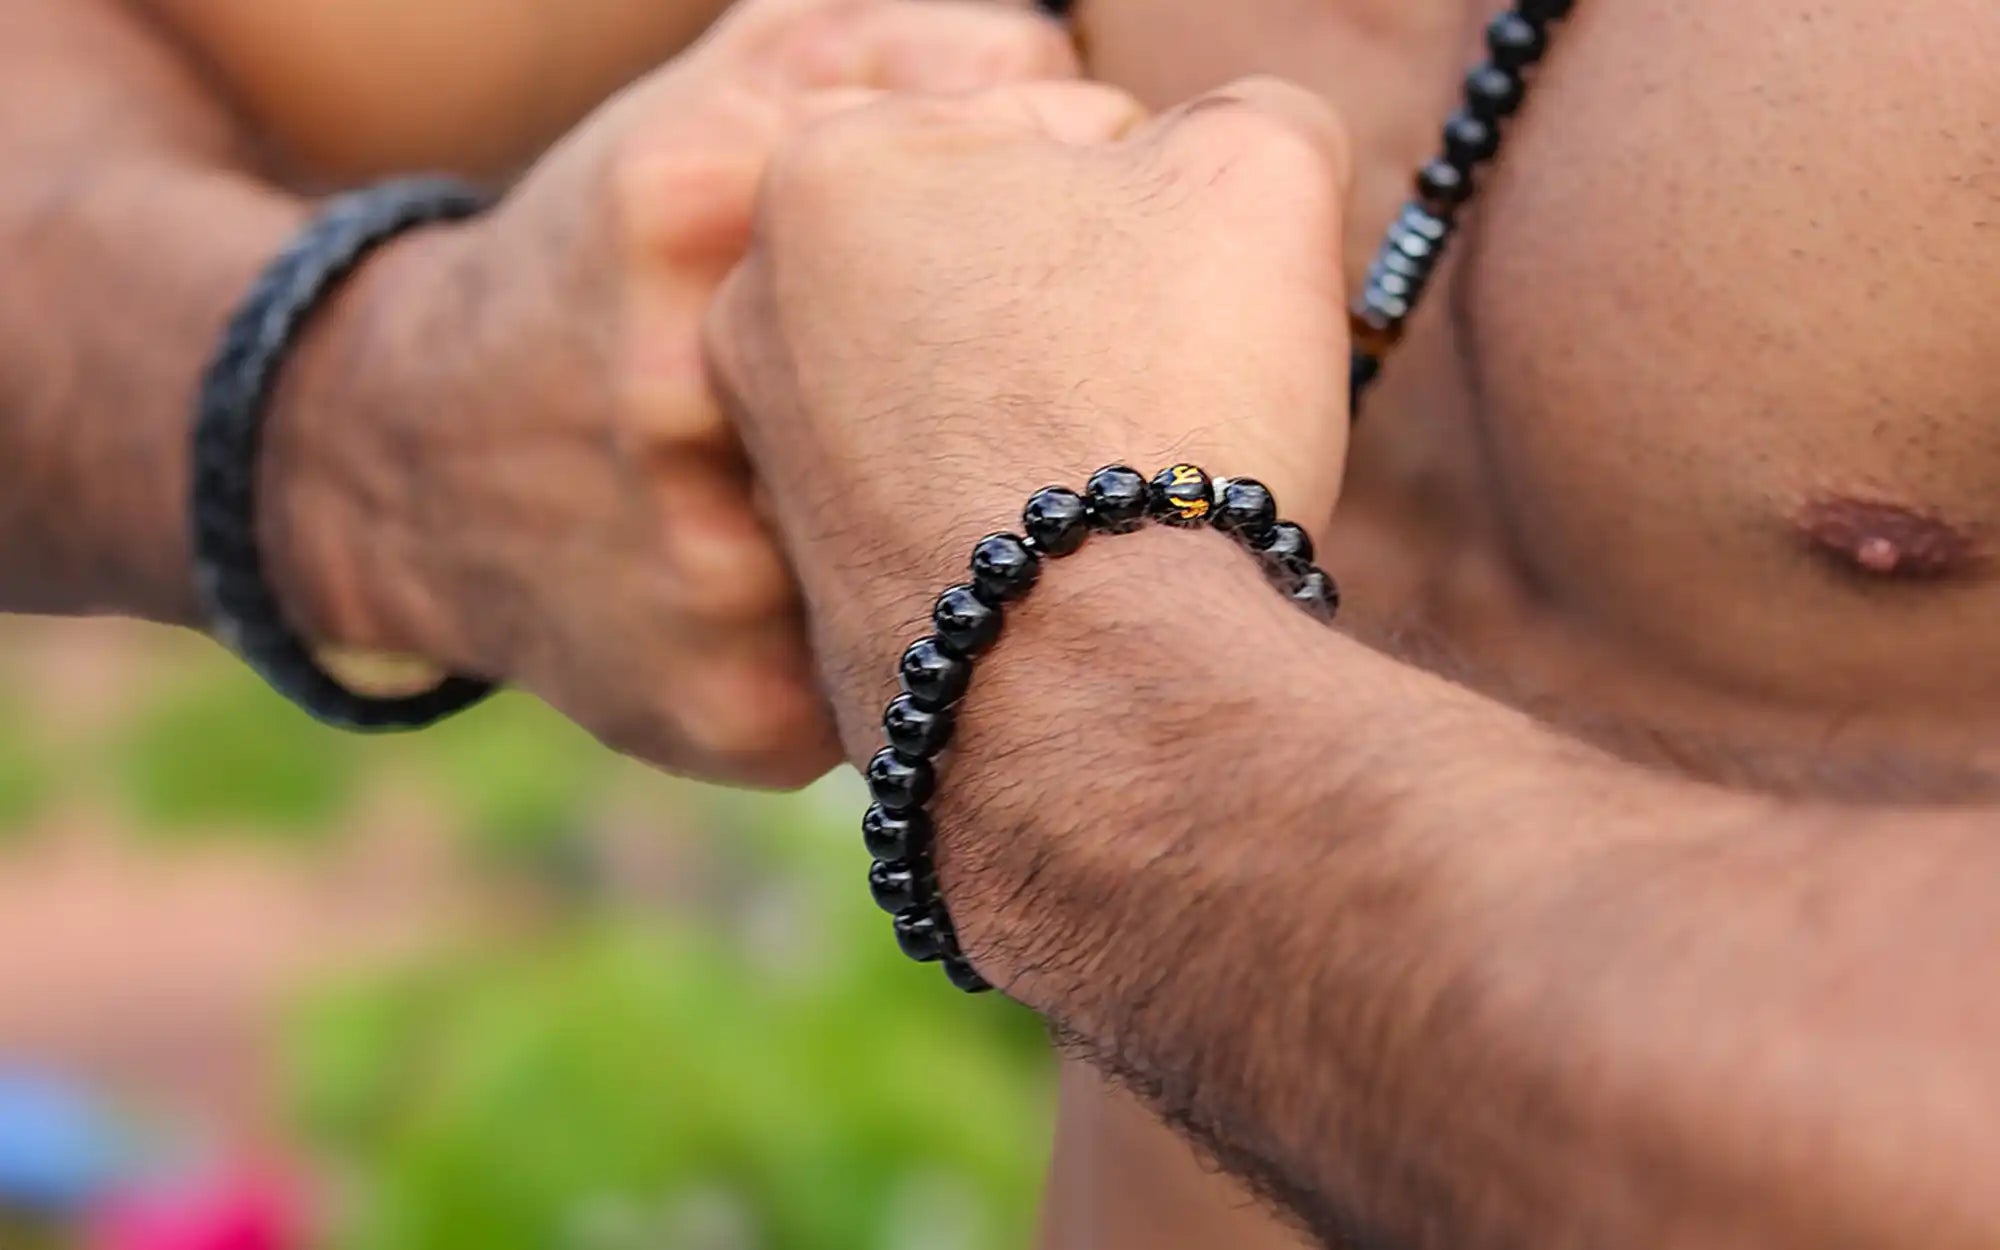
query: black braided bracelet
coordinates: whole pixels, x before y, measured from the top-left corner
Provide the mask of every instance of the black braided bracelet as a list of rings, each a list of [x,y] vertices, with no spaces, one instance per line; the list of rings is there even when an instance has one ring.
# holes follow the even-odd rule
[[[1252,478],[1214,480],[1195,465],[1179,464],[1150,480],[1126,465],[1109,466],[1094,473],[1082,493],[1054,485],[1031,495],[1022,514],[1025,534],[995,533],[977,542],[970,561],[970,582],[945,589],[932,608],[933,633],[912,643],[898,666],[902,692],[888,706],[883,718],[888,745],[870,760],[864,772],[873,802],[863,820],[863,838],[873,861],[868,879],[875,902],[894,917],[894,935],[905,954],[920,962],[940,962],[951,984],[971,994],[992,988],[964,957],[937,886],[932,851],[934,827],[926,808],[937,786],[935,759],[947,748],[955,728],[955,707],[968,691],[974,659],[993,645],[1001,632],[1005,604],[1024,598],[1038,582],[1044,557],[1061,558],[1079,550],[1091,533],[1122,534],[1138,530],[1148,518],[1179,529],[1207,525],[1229,534],[1258,556],[1273,586],[1320,619],[1332,621],[1340,600],[1334,580],[1315,566],[1312,540],[1301,527],[1280,520],[1272,492]]]
[[[322,722],[359,731],[407,730],[433,723],[489,696],[494,686],[482,680],[451,675],[430,690],[406,696],[372,697],[349,690],[323,668],[286,618],[268,582],[256,540],[257,474],[263,422],[278,370],[312,314],[373,248],[415,226],[476,215],[490,202],[484,193],[450,179],[401,179],[338,197],[267,267],[229,323],[202,383],[194,422],[190,502],[195,576],[216,637],[234,650],[273,687]]]

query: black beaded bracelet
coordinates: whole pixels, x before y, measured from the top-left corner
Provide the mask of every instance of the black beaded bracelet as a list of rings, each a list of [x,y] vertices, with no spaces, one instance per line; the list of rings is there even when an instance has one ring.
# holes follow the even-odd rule
[[[482,680],[452,675],[424,693],[378,698],[349,690],[323,668],[288,621],[267,580],[256,540],[257,474],[263,422],[279,368],[304,327],[326,298],[372,249],[415,226],[472,216],[490,203],[485,193],[451,180],[424,178],[393,181],[335,198],[265,270],[231,320],[203,381],[194,422],[190,502],[195,576],[216,636],[235,651],[272,686],[322,722],[353,730],[384,731],[424,727],[486,698],[494,687]]]
[[[956,706],[969,690],[974,660],[998,641],[1006,604],[1024,598],[1038,583],[1043,559],[1070,556],[1094,533],[1121,534],[1137,531],[1148,519],[1180,529],[1206,525],[1229,534],[1258,556],[1273,586],[1320,619],[1331,622],[1340,607],[1336,583],[1314,564],[1313,543],[1302,527],[1281,520],[1270,490],[1249,478],[1214,480],[1197,466],[1180,463],[1148,479],[1127,465],[1106,466],[1092,475],[1082,493],[1055,485],[1033,493],[1023,510],[1023,535],[996,533],[978,541],[972,552],[969,581],[944,590],[932,609],[933,632],[908,646],[898,667],[902,692],[887,706],[883,722],[888,745],[871,758],[864,772],[873,801],[863,820],[863,839],[872,859],[868,883],[877,905],[894,917],[894,935],[905,954],[920,962],[940,962],[951,984],[971,994],[992,988],[964,956],[938,888],[932,854],[934,826],[926,809],[938,785],[935,761],[952,740]]]

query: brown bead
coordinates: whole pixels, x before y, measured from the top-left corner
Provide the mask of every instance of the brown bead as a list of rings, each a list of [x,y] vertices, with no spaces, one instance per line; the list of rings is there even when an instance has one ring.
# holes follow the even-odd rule
[[[1401,339],[1404,329],[1403,321],[1363,302],[1357,302],[1350,310],[1349,318],[1354,347],[1366,355],[1379,358],[1387,354]]]

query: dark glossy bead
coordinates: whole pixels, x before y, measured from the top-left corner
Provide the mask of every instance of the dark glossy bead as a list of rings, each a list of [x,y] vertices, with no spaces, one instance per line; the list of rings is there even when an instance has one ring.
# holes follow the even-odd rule
[[[1277,504],[1269,489],[1257,480],[1249,478],[1227,479],[1218,486],[1212,522],[1215,528],[1250,543],[1260,540],[1277,521]]]
[[[1031,591],[1040,576],[1040,557],[1026,546],[1019,536],[1001,533],[987,536],[975,546],[971,561],[973,583],[979,596],[990,603],[1001,603],[1019,598]]]
[[[1540,26],[1565,18],[1573,10],[1575,0],[1519,0],[1517,10],[1524,17]]]
[[[886,748],[872,757],[865,769],[865,776],[872,798],[889,813],[906,813],[923,806],[935,793],[936,774],[928,761],[914,760],[902,756],[892,748]]]
[[[943,957],[948,949],[946,932],[929,907],[913,907],[897,915],[894,922],[895,937],[905,955],[918,962],[933,962]]]
[[[1198,467],[1190,464],[1178,464],[1163,470],[1151,480],[1149,492],[1149,514],[1167,525],[1179,527],[1199,526],[1209,519],[1214,507],[1214,487],[1209,475]]]
[[[1254,548],[1270,574],[1287,578],[1297,578],[1311,569],[1314,556],[1314,545],[1308,533],[1298,525],[1288,522],[1279,522]]]
[[[925,637],[911,644],[900,659],[899,672],[903,689],[913,697],[919,706],[931,710],[945,709],[963,697],[969,684],[971,673],[970,661],[950,651],[935,637]]]
[[[1503,69],[1519,71],[1539,61],[1546,49],[1546,39],[1541,26],[1516,12],[1501,13],[1490,24],[1487,31],[1487,44],[1494,63]]]
[[[1023,510],[1024,531],[1042,553],[1055,558],[1071,554],[1082,546],[1090,532],[1088,503],[1076,492],[1060,486],[1044,488],[1031,496]]]
[[[1322,621],[1332,621],[1337,614],[1340,602],[1339,590],[1331,577],[1318,568],[1311,568],[1302,575],[1288,593],[1292,601]]]
[[[1499,147],[1499,132],[1492,124],[1464,110],[1459,110],[1446,122],[1443,134],[1446,157],[1468,174],[1473,168],[1493,158]]]
[[[997,641],[1004,621],[1001,608],[980,598],[973,586],[967,584],[950,587],[940,595],[933,608],[932,619],[938,637],[955,653],[970,657],[982,653]]]
[[[883,721],[885,734],[890,745],[909,758],[930,759],[939,754],[949,742],[955,725],[955,715],[948,709],[927,708],[919,704],[915,697],[906,693],[893,700],[885,711]]]
[[[1379,375],[1381,363],[1377,358],[1355,350],[1350,357],[1350,389],[1351,419],[1359,416],[1358,407],[1361,396],[1373,383]]]
[[[1403,317],[1383,307],[1380,301],[1367,300],[1364,295],[1349,311],[1349,329],[1356,349],[1375,357],[1385,356],[1400,340],[1404,331]]]
[[[1472,196],[1473,185],[1471,177],[1447,159],[1437,158],[1426,164],[1417,176],[1416,189],[1427,210],[1439,216],[1447,216],[1455,211]]]
[[[1122,464],[1099,469],[1088,481],[1085,493],[1092,510],[1092,525],[1099,531],[1116,534],[1128,533],[1142,526],[1146,513],[1148,494],[1146,479],[1138,471]]]
[[[862,822],[863,841],[870,855],[879,861],[901,861],[927,853],[931,844],[933,827],[929,816],[919,808],[900,814],[891,813],[879,804],[872,804]]]
[[[967,960],[961,956],[946,958],[941,964],[948,981],[956,988],[969,994],[980,994],[988,992],[993,988]]]
[[[900,861],[877,861],[871,865],[869,873],[870,892],[877,906],[893,916],[916,907],[928,905],[932,898],[929,878],[914,863]]]
[[[1520,76],[1490,63],[1479,67],[1469,74],[1465,84],[1466,105],[1469,112],[1490,123],[1510,116],[1518,110],[1523,98],[1523,85]]]

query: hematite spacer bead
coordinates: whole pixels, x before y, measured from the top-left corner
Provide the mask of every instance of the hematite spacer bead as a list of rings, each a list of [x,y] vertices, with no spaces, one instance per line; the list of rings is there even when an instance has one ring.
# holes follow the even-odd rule
[[[944,957],[948,948],[947,934],[930,908],[919,906],[907,909],[895,916],[894,927],[895,938],[905,955],[918,962],[934,962]]]
[[[971,560],[973,584],[979,596],[988,602],[996,604],[1020,598],[1033,588],[1040,576],[1040,557],[1025,545],[1021,538],[1013,534],[1000,533],[986,536],[975,546]]]
[[[1530,66],[1540,59],[1546,50],[1546,40],[1542,29],[1538,24],[1517,12],[1505,12],[1493,19],[1488,28],[1486,38],[1494,64],[1505,70],[1517,72]]]
[[[935,795],[936,773],[928,761],[908,759],[892,748],[885,748],[871,758],[864,772],[872,798],[890,814],[903,814],[922,807]]]
[[[937,635],[953,652],[966,657],[975,656],[989,648],[998,639],[1003,623],[1003,609],[980,598],[974,587],[968,584],[950,587],[940,595],[934,606],[932,619]]]
[[[1331,578],[1320,569],[1312,568],[1305,572],[1289,590],[1288,595],[1291,600],[1322,621],[1332,621],[1337,614],[1340,602],[1338,588]]]
[[[1214,504],[1213,482],[1205,471],[1191,464],[1178,464],[1163,470],[1152,479],[1149,490],[1149,514],[1169,526],[1186,528],[1201,525],[1208,520]]]
[[[1065,487],[1051,486],[1038,491],[1028,500],[1023,513],[1023,525],[1028,538],[1045,554],[1055,558],[1072,554],[1083,545],[1090,532],[1090,507],[1081,495]]]
[[[955,726],[955,716],[949,708],[928,708],[921,705],[913,695],[906,693],[892,700],[885,711],[883,721],[885,733],[889,744],[910,759],[930,759],[942,752],[950,740]]]
[[[970,681],[971,665],[966,659],[949,651],[937,637],[925,637],[911,644],[903,654],[898,668],[902,686],[920,706],[928,710],[941,710],[963,698]]]
[[[1446,158],[1437,158],[1425,165],[1418,175],[1416,188],[1426,210],[1440,217],[1450,216],[1471,197],[1473,186],[1471,176]]]
[[[1510,116],[1520,108],[1524,92],[1522,80],[1518,75],[1490,62],[1477,68],[1468,75],[1465,85],[1466,103],[1469,111],[1490,123]]]
[[[1128,466],[1114,465],[1099,469],[1087,482],[1085,494],[1092,511],[1091,522],[1098,531],[1114,534],[1129,533],[1139,528],[1144,522],[1148,500],[1147,482],[1143,475]]]
[[[1215,528],[1251,544],[1264,537],[1277,521],[1277,504],[1270,491],[1259,481],[1249,478],[1233,478],[1219,483],[1216,492],[1216,504],[1212,519]]]
[[[931,843],[933,828],[928,814],[918,808],[899,814],[889,812],[878,803],[870,806],[862,823],[864,845],[874,859],[882,861],[900,861],[927,854]]]
[[[870,865],[869,882],[871,894],[877,906],[891,915],[897,915],[916,907],[929,905],[932,900],[930,884],[920,866],[911,862],[891,861],[878,861]]]
[[[962,956],[945,958],[941,964],[946,977],[955,988],[970,994],[978,994],[991,991],[993,987]]]
[[[1499,134],[1495,126],[1462,109],[1452,115],[1445,125],[1443,135],[1446,158],[1468,174],[1479,165],[1489,160],[1497,153],[1499,146]]]

